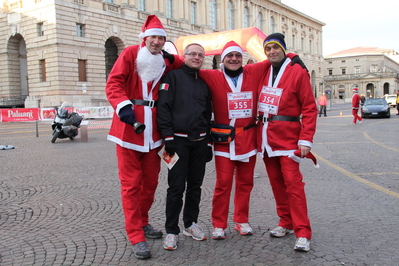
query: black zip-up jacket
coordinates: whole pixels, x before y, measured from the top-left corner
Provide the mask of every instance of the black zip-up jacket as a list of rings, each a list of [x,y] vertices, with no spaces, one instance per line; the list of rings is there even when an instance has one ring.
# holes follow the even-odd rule
[[[181,68],[170,71],[162,78],[159,93],[159,97],[157,107],[157,118],[158,128],[161,133],[163,138],[175,136],[175,134],[182,135],[187,134],[188,140],[196,140],[203,137],[202,133],[206,133],[208,137],[211,124],[211,117],[212,113],[211,104],[211,96],[209,88],[205,83],[198,75],[199,70],[188,67],[185,63]]]

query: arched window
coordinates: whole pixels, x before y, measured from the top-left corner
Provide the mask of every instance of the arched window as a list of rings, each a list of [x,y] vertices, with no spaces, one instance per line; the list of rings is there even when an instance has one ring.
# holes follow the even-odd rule
[[[233,30],[234,28],[234,6],[232,2],[230,0],[228,3],[228,30]]]
[[[257,23],[258,21],[257,25],[258,23],[257,27],[263,32],[263,21],[264,23],[263,15],[260,11],[258,14],[258,19]]]
[[[250,18],[249,9],[248,7],[244,7],[244,15],[243,20],[244,18],[244,23],[243,23],[244,28],[250,27]]]
[[[217,4],[216,0],[211,0],[210,3],[210,25],[212,29],[217,29]]]

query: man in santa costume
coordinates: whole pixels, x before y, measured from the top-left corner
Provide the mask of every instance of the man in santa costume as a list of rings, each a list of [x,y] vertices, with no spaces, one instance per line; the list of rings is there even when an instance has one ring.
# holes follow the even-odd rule
[[[356,125],[356,124],[358,120],[360,125],[361,124],[363,119],[358,115],[359,107],[360,109],[360,104],[361,100],[359,95],[358,92],[358,88],[353,88],[352,90],[353,94],[352,99],[352,114],[354,118],[352,124]]]
[[[142,31],[139,37],[142,41],[141,45],[128,46],[124,49],[113,67],[106,84],[106,94],[110,103],[115,110],[111,128],[107,139],[116,143],[116,150],[121,188],[122,205],[125,218],[125,227],[128,238],[133,246],[134,255],[141,260],[151,256],[146,241],[146,237],[153,238],[161,238],[163,233],[159,230],[153,228],[149,223],[148,212],[154,200],[154,196],[158,183],[160,168],[160,158],[157,154],[162,144],[162,138],[157,129],[156,118],[156,109],[158,97],[159,82],[164,73],[174,68],[180,68],[181,60],[176,56],[168,55],[169,60],[163,58],[162,48],[166,40],[166,32],[160,20],[154,15],[149,15],[142,27]],[[136,121],[146,126],[142,133],[134,128]]]
[[[277,213],[280,219],[277,227],[270,231],[271,236],[282,237],[294,231],[297,239],[293,249],[306,252],[310,250],[310,241],[312,234],[310,223],[308,216],[307,205],[303,179],[298,162],[289,156],[295,153],[301,158],[307,157],[311,149],[316,127],[316,121],[318,112],[312,90],[309,76],[306,70],[297,65],[290,65],[291,60],[286,55],[286,46],[283,33],[273,33],[264,40],[264,51],[272,66],[267,72],[259,88],[260,95],[258,104],[260,113],[263,114],[258,133],[258,150],[264,161],[275,199]]]
[[[256,143],[256,123],[255,119],[257,112],[257,89],[262,76],[271,65],[267,60],[254,64],[242,66],[243,56],[243,50],[236,42],[230,41],[224,46],[221,56],[221,70],[201,70],[200,75],[208,85],[211,90],[215,124],[228,125],[235,128],[235,139],[229,143],[214,142],[215,167],[216,171],[216,182],[212,206],[212,222],[213,226],[212,239],[218,240],[225,239],[225,227],[227,229],[230,198],[233,182],[235,178],[234,213],[233,220],[235,224],[234,228],[242,235],[253,235],[253,230],[249,224],[249,201],[254,182],[254,171],[257,150]],[[298,57],[296,63],[304,64]],[[296,57],[295,53],[289,56]]]

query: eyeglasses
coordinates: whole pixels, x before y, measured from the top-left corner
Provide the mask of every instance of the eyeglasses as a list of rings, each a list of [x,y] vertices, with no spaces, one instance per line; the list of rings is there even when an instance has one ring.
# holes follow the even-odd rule
[[[185,55],[188,55],[192,57],[197,57],[198,56],[200,58],[204,58],[205,56],[205,55],[201,53],[191,52],[189,53],[185,53]]]
[[[234,57],[234,56],[239,59],[240,58],[242,58],[242,54],[239,53],[235,54],[230,53],[225,56],[226,57],[230,59]]]

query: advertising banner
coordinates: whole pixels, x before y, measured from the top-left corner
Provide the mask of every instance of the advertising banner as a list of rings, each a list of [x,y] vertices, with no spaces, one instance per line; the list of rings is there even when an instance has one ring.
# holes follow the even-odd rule
[[[0,109],[1,111],[1,116],[2,122],[15,122],[30,121],[41,120],[40,115],[40,108],[23,108],[19,109]]]

